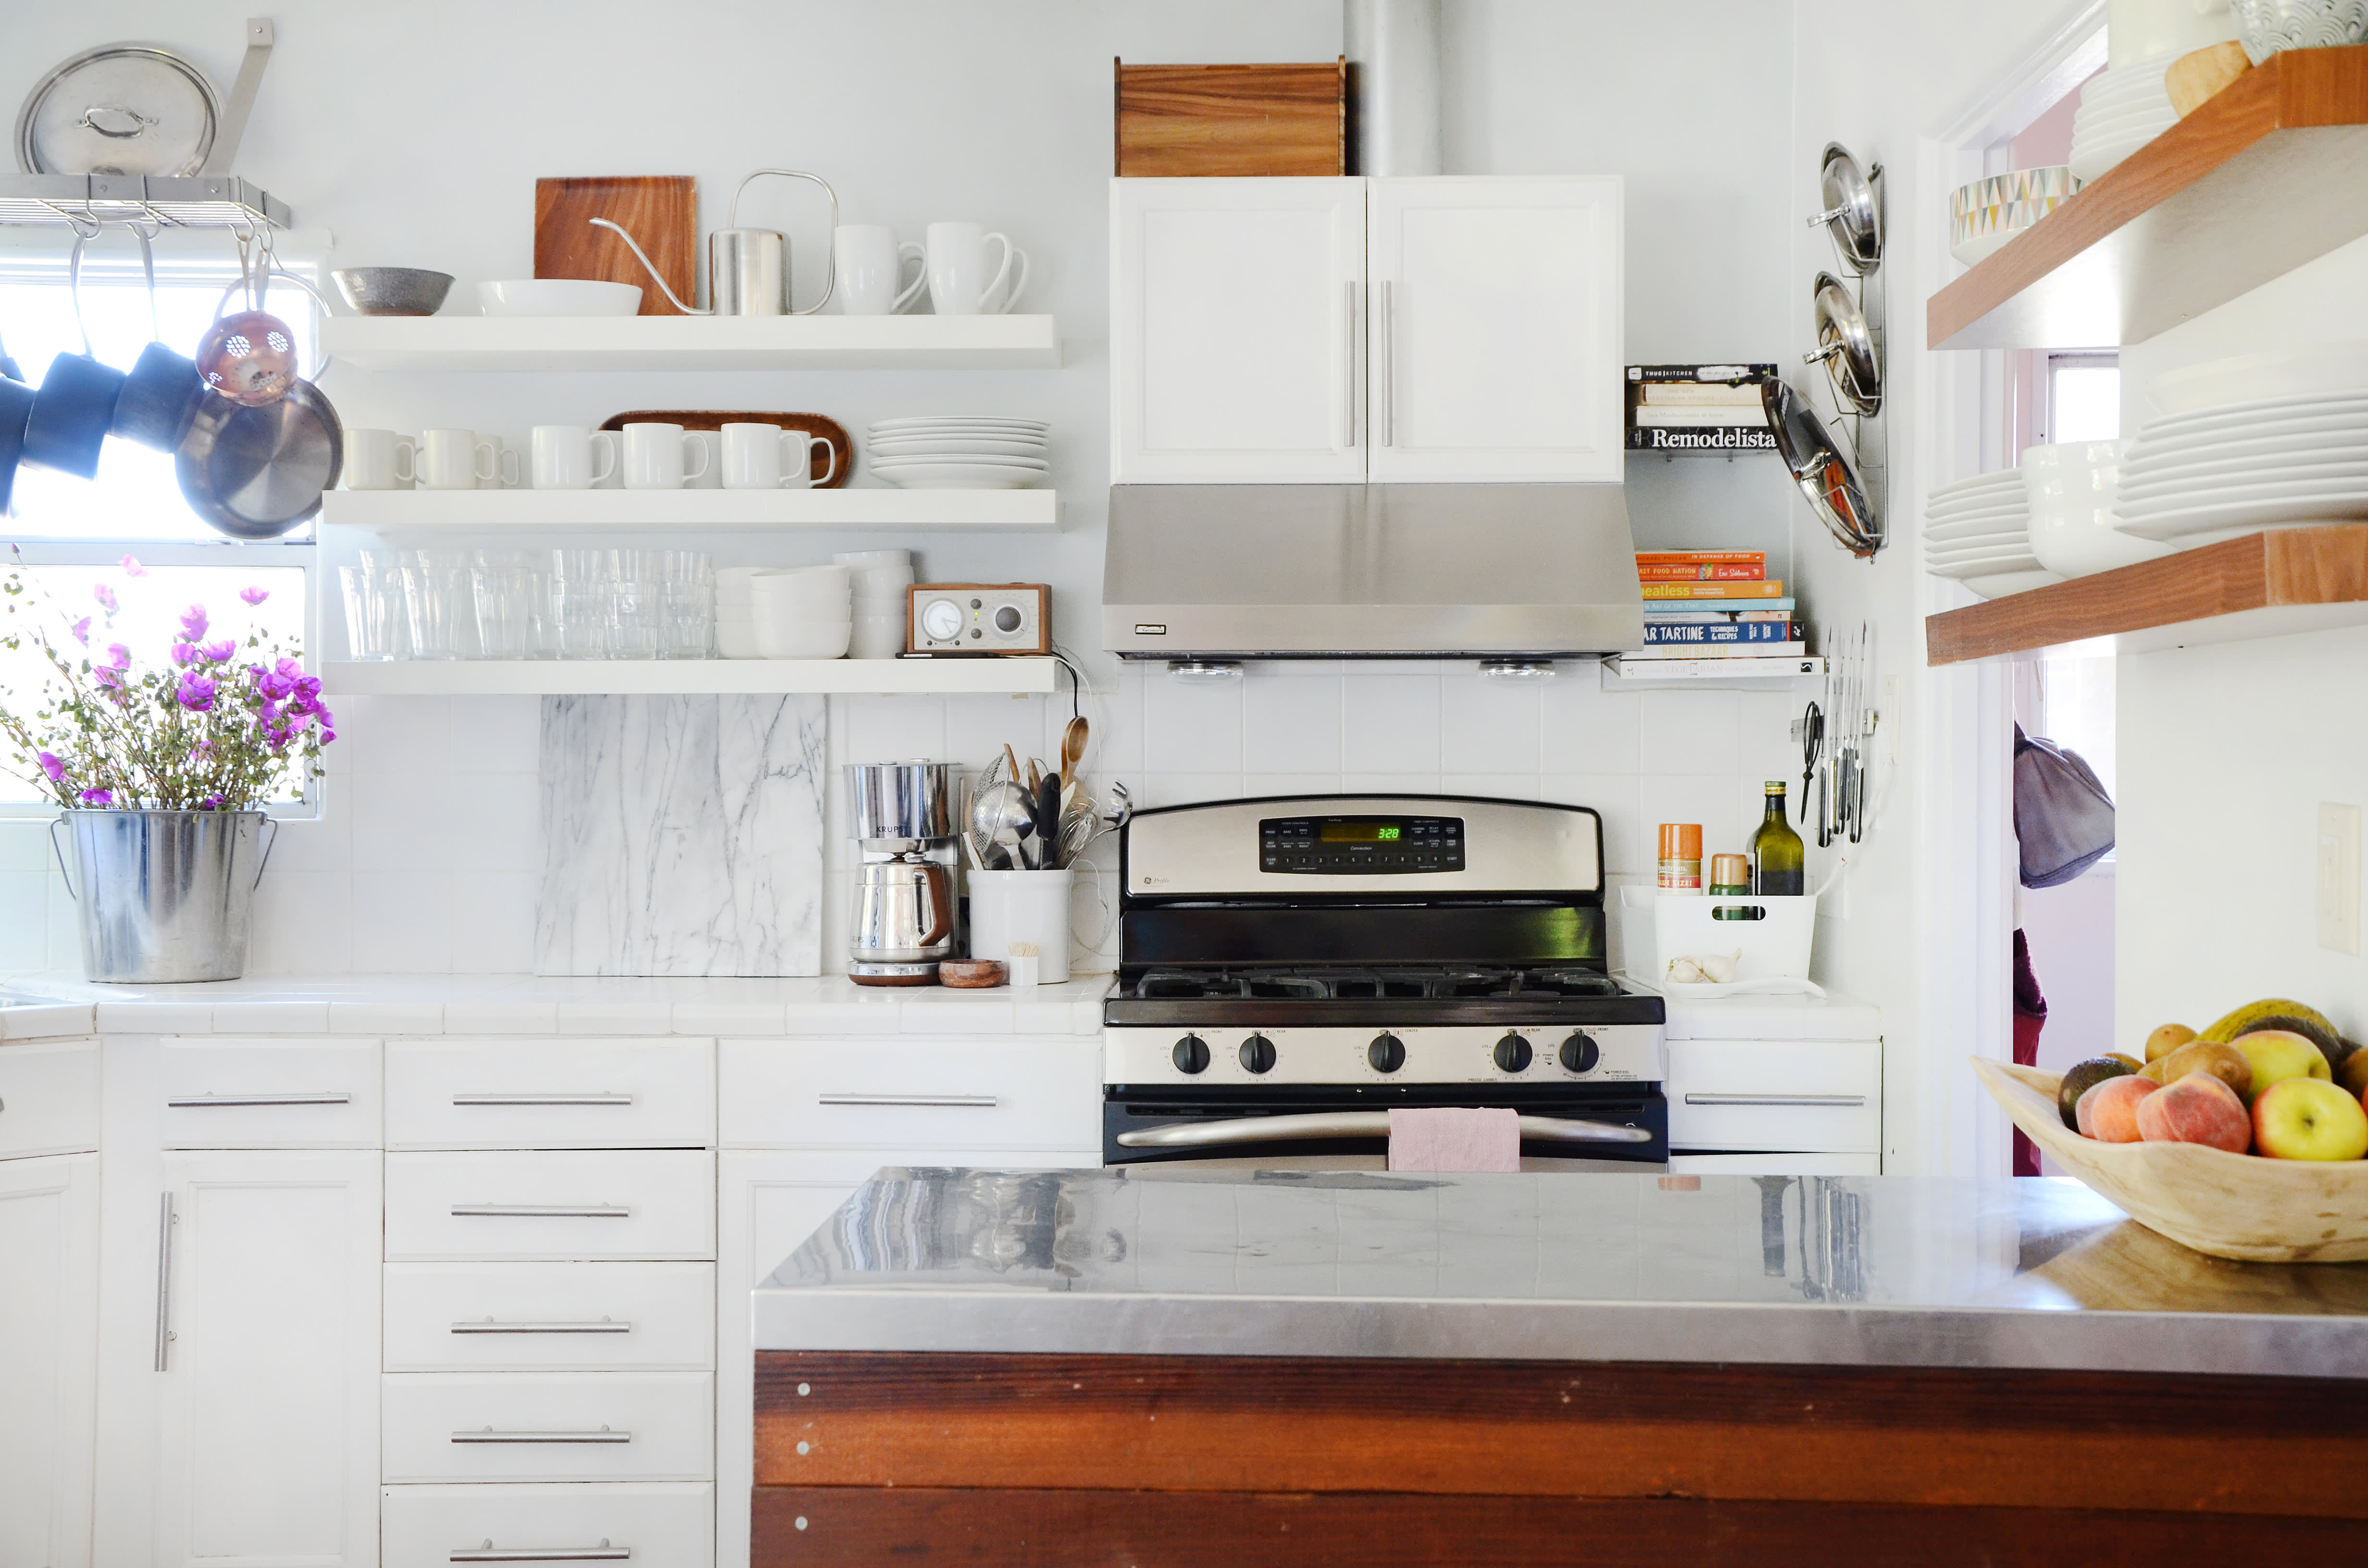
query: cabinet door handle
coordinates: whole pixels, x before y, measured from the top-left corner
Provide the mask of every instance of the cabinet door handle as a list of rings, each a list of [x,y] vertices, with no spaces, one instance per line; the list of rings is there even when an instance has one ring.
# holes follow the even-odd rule
[[[578,1218],[619,1219],[631,1217],[633,1210],[624,1205],[556,1205],[487,1203],[454,1204],[450,1210],[452,1217]]]
[[[450,1443],[458,1445],[481,1444],[538,1444],[599,1445],[628,1444],[632,1440],[630,1431],[617,1431],[606,1426],[594,1430],[527,1431],[523,1430],[499,1430],[487,1426],[475,1431],[456,1431],[450,1435]]]
[[[1382,284],[1382,313],[1383,364],[1382,369],[1382,387],[1383,394],[1383,445],[1395,448],[1395,303],[1393,280],[1384,279]]]
[[[552,1562],[626,1561],[632,1557],[631,1548],[611,1546],[605,1537],[598,1546],[547,1549],[495,1548],[488,1538],[482,1547],[456,1549],[450,1553],[449,1562],[455,1563],[523,1563]]]
[[[481,1547],[455,1549],[448,1556],[452,1563],[523,1563],[549,1562],[626,1561],[633,1556],[631,1548],[612,1546],[605,1537],[598,1546],[542,1549],[495,1547],[489,1537]]]
[[[320,1091],[282,1093],[211,1094],[166,1100],[168,1108],[286,1107],[348,1105],[352,1096],[347,1092]]]
[[[824,1093],[818,1096],[818,1103],[826,1106],[860,1106],[964,1108],[995,1108],[999,1102],[995,1096],[935,1095],[877,1093]]]
[[[1866,1096],[1855,1095],[1778,1095],[1706,1094],[1686,1093],[1682,1102],[1689,1106],[1714,1107],[1837,1108],[1861,1108],[1867,1103]]]
[[[1358,285],[1353,279],[1344,283],[1346,316],[1344,335],[1345,387],[1344,412],[1346,429],[1344,447],[1354,449],[1358,444],[1358,377],[1360,323],[1358,306]]]
[[[173,1195],[168,1189],[160,1199],[156,1321],[154,1369],[161,1373],[168,1370],[168,1346],[170,1338],[170,1300],[173,1226],[175,1222]]]
[[[450,1325],[450,1334],[457,1335],[603,1334],[631,1334],[632,1324],[604,1318],[596,1322],[541,1321],[522,1321],[502,1322],[489,1317],[482,1320],[457,1322]]]
[[[636,1104],[636,1096],[631,1094],[598,1093],[578,1094],[480,1093],[453,1095],[451,1103],[456,1107],[600,1107],[627,1108]]]

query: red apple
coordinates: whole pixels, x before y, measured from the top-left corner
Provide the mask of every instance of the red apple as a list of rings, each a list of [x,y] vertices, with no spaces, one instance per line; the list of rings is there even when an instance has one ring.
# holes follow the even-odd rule
[[[2157,1092],[2161,1085],[2134,1074],[2105,1078],[2083,1094],[2074,1107],[2078,1130],[2085,1136],[2103,1142],[2134,1142],[2142,1139],[2135,1115],[2141,1103]]]
[[[2188,1073],[2136,1106],[2134,1121],[2144,1141],[2201,1143],[2239,1154],[2246,1152],[2253,1138],[2253,1123],[2240,1096],[2219,1078],[2205,1071]]]
[[[2257,1097],[2251,1123],[2260,1153],[2283,1159],[2327,1161],[2357,1161],[2368,1154],[2368,1109],[2340,1086],[2317,1078],[2298,1076],[2274,1081]]]

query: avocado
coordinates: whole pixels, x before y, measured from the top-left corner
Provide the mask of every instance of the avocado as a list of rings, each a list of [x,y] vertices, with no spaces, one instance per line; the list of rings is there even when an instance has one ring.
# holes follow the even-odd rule
[[[2110,1078],[2131,1074],[2131,1069],[2125,1062],[2110,1056],[2100,1056],[2078,1062],[2062,1075],[2057,1095],[2059,1114],[2067,1128],[2077,1131],[2078,1128],[2073,1109],[2081,1095],[2097,1084]]]

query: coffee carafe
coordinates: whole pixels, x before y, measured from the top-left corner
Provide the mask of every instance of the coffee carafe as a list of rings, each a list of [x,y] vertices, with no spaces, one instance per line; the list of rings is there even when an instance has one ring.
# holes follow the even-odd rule
[[[955,836],[956,792],[953,765],[924,760],[852,765],[848,768],[854,825],[860,849],[848,974],[858,984],[923,985],[938,983],[938,962],[959,952],[959,846]]]

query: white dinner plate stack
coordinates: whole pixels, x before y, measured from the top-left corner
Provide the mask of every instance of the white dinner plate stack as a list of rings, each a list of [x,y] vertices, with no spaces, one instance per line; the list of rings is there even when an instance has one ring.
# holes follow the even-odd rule
[[[2368,343],[2343,342],[2294,351],[2245,356],[2168,371],[2149,384],[2148,396],[2164,414],[2145,425],[2123,461],[2116,527],[2125,533],[2186,549],[2263,529],[2368,519]]]
[[[1046,453],[1047,422],[996,416],[948,416],[895,418],[874,423],[869,429],[868,455],[871,470],[889,483],[906,488],[1010,489],[1040,484],[1050,474]]]
[[[2176,123],[2179,118],[2165,86],[2165,75],[2173,57],[2163,56],[2110,68],[2085,83],[2075,116],[2068,164],[2074,176],[2085,183],[2095,179]]]
[[[1934,491],[1927,501],[1925,532],[1927,571],[1932,574],[1957,580],[1987,599],[2062,580],[2041,567],[2030,542],[2030,507],[2021,470],[2005,470],[1956,482]]]

